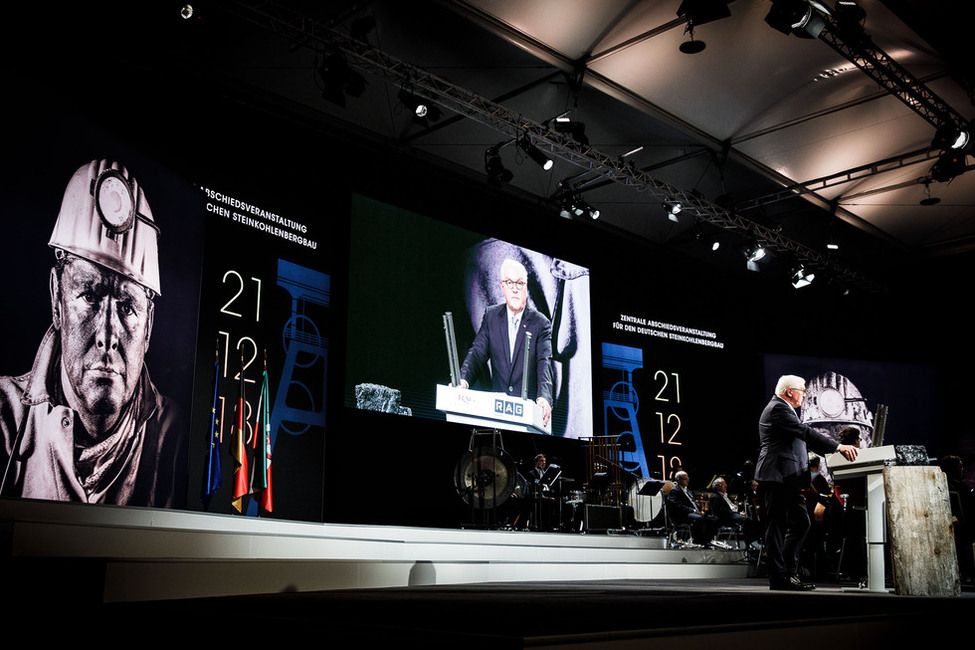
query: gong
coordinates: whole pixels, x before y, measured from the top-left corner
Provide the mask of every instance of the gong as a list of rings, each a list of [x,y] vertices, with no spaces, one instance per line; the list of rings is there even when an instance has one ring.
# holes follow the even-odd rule
[[[479,447],[465,453],[458,462],[454,476],[455,488],[466,504],[479,508],[493,508],[501,505],[511,497],[518,486],[518,475],[516,465],[512,457],[501,448]]]

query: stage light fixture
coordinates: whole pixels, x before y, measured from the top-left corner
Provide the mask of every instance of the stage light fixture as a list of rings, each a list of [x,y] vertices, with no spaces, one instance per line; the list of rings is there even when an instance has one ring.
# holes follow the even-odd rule
[[[665,201],[663,206],[667,213],[668,219],[674,222],[679,222],[678,214],[681,212],[683,206],[680,202],[674,201]]]
[[[746,267],[752,271],[758,271],[759,269],[757,262],[764,258],[767,253],[763,246],[759,244],[755,244],[745,248],[744,252],[746,259]]]
[[[807,271],[803,265],[798,265],[793,269],[791,279],[794,288],[801,288],[809,285],[813,282],[815,275],[812,271]]]
[[[960,150],[965,150],[971,143],[970,131],[969,128],[960,128],[952,124],[947,124],[938,128],[931,144],[933,148]]]
[[[364,77],[350,68],[341,54],[337,52],[333,52],[326,55],[321,65],[318,69],[318,75],[323,84],[321,97],[342,107],[346,105],[345,96],[357,97],[361,96],[365,90],[366,83]]]
[[[717,235],[711,236],[707,236],[699,224],[696,228],[695,237],[696,240],[709,247],[711,251],[718,251],[721,245],[721,242]]]
[[[576,195],[564,196],[561,205],[560,215],[567,218],[586,216],[594,220],[598,219],[600,215],[600,211],[589,204],[580,197]]]
[[[517,143],[519,148],[523,150],[528,156],[546,171],[550,170],[554,166],[554,161],[550,158],[525,136],[519,138]]]
[[[939,182],[947,182],[962,174],[967,170],[966,161],[966,154],[960,150],[948,150],[942,154],[933,166],[930,171],[931,178]]]
[[[833,14],[839,27],[844,34],[845,38],[849,39],[854,36],[863,34],[863,25],[866,15],[865,10],[852,0],[839,0],[834,4]]]
[[[500,144],[489,148],[485,152],[485,169],[488,179],[488,185],[499,188],[513,179],[513,173],[504,166],[499,153]]]
[[[398,98],[401,103],[412,111],[414,121],[424,126],[431,122],[435,122],[439,121],[441,114],[439,108],[423,98],[404,88],[399,90],[398,94]]]
[[[557,132],[569,134],[573,140],[582,145],[589,145],[589,140],[585,133],[586,125],[582,122],[571,120],[568,116],[563,115],[556,118],[550,123],[552,128]]]
[[[765,18],[765,22],[775,29],[787,35],[792,34],[801,38],[817,38],[825,27],[825,21],[820,11],[828,14],[828,9],[813,0],[772,0],[772,7]]]

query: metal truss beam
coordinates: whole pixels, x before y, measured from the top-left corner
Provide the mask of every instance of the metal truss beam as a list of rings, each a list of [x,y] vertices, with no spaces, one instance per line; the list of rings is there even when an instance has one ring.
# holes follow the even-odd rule
[[[876,46],[860,26],[843,24],[832,15],[821,14],[826,24],[818,38],[875,81],[890,94],[896,97],[937,129],[948,126],[960,129],[967,127],[968,121],[892,58]]]
[[[659,180],[615,157],[578,143],[568,135],[554,131],[546,124],[538,122],[390,55],[364,41],[357,40],[294,10],[279,2],[254,0],[227,1],[220,3],[231,13],[295,42],[341,52],[350,66],[404,88],[462,116],[478,122],[511,138],[527,137],[542,150],[588,172],[647,195],[652,202],[677,201],[683,205],[682,213],[739,235],[746,240],[758,240],[773,254],[785,254],[806,265],[817,268],[842,281],[875,293],[884,291],[883,287],[860,272],[741,215],[709,202],[694,194]]]

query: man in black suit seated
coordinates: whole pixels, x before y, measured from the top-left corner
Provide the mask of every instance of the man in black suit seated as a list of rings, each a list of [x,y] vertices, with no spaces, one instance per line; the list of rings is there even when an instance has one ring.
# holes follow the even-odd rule
[[[812,450],[819,454],[838,452],[851,461],[856,460],[858,449],[851,445],[839,444],[826,435],[801,422],[796,411],[805,396],[805,380],[795,375],[784,375],[778,379],[774,395],[763,411],[759,423],[760,450],[755,473],[764,500],[766,528],[765,547],[768,561],[770,588],[796,591],[814,589],[814,585],[801,582],[797,574],[801,550],[811,524],[803,491],[809,485],[808,450]]]
[[[675,475],[676,484],[671,488],[666,497],[667,512],[674,524],[679,525],[688,524],[691,529],[693,541],[701,545],[709,545],[717,529],[714,520],[708,517],[699,507],[695,497],[689,488],[689,476],[686,471],[680,470]]]
[[[745,514],[739,511],[738,507],[728,495],[728,488],[726,480],[720,476],[712,482],[713,493],[708,502],[707,515],[712,518],[719,527],[729,527],[740,528],[746,543],[750,543],[757,538],[752,520]]]

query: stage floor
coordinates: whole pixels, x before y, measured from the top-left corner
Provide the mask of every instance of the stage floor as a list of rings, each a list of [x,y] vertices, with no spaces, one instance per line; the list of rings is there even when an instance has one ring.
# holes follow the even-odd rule
[[[680,643],[684,649],[708,646],[737,647],[767,643],[786,644],[787,650],[810,648],[899,648],[911,643],[953,637],[975,611],[975,593],[967,589],[957,598],[916,597],[864,591],[836,584],[820,584],[814,592],[770,592],[763,578],[726,580],[685,579],[542,582],[365,589],[274,594],[147,603],[124,603],[101,606],[96,614],[103,622],[126,621],[140,628],[171,620],[187,641],[219,640],[239,633],[241,641],[300,638],[325,643],[329,647],[373,647],[394,642],[414,642],[421,648],[658,648],[665,643]]]

